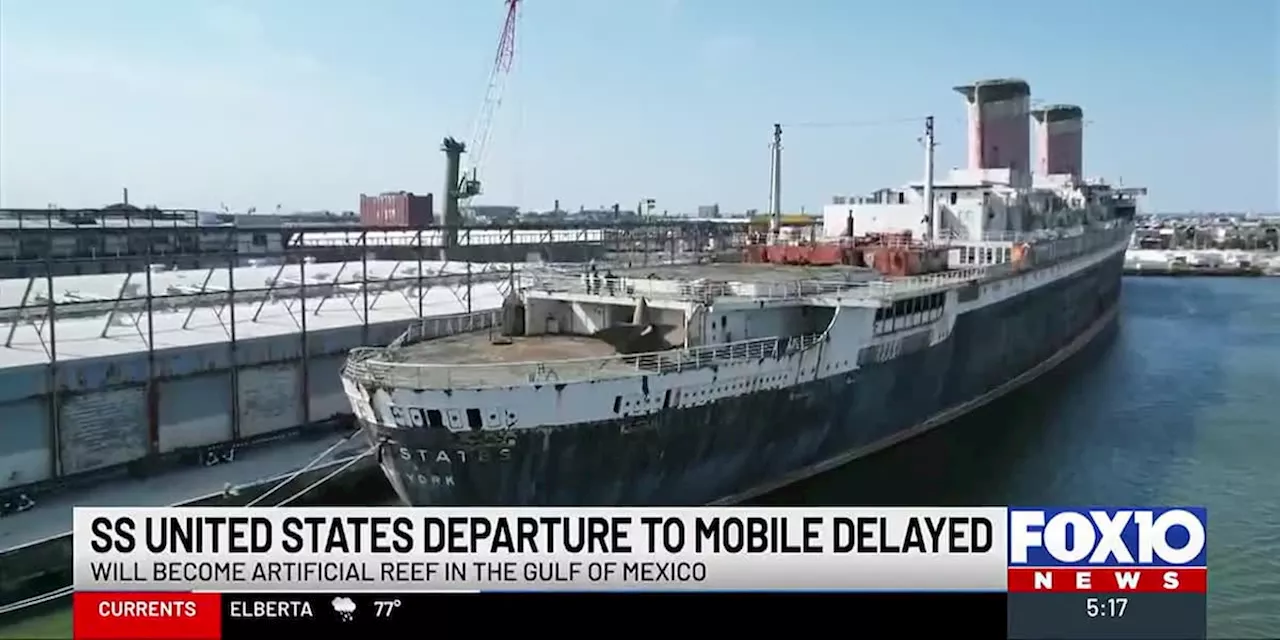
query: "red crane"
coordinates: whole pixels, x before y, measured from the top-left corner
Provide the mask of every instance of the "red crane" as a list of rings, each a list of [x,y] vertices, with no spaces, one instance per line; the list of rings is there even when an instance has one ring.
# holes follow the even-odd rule
[[[467,148],[468,167],[462,173],[459,195],[464,199],[478,195],[481,191],[479,171],[484,161],[486,148],[490,137],[493,120],[498,107],[501,103],[506,80],[513,62],[515,50],[515,40],[521,0],[503,0],[507,10],[484,99]]]

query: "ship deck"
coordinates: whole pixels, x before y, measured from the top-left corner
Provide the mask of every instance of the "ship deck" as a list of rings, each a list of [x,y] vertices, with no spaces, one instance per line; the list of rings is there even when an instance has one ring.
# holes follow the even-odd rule
[[[497,343],[493,341],[494,334],[477,332],[450,336],[410,345],[404,348],[402,358],[407,361],[440,364],[492,364],[535,361],[589,359],[616,355],[617,351],[606,342],[586,336],[564,335],[547,335],[509,338],[510,343]]]
[[[708,298],[729,297],[776,300],[811,298],[817,296],[836,295],[849,301],[860,299],[876,304],[903,296],[910,296],[946,288],[1007,270],[1007,264],[960,268],[906,277],[887,277],[870,268],[840,265],[826,266],[809,266],[766,263],[730,263],[637,266],[611,273],[615,278],[611,289],[608,271],[597,271],[598,282],[589,283],[585,273],[521,273],[521,283],[526,291],[533,294],[584,294],[598,296],[705,302]]]
[[[628,375],[636,371],[634,360],[627,360],[608,342],[587,336],[567,335],[542,335],[510,338],[510,344],[494,343],[495,334],[485,331],[448,336],[407,345],[394,352],[394,362],[372,365],[376,368],[390,367],[397,376],[410,376],[418,388],[485,387],[543,382],[554,383],[562,379],[581,379],[596,376]],[[553,370],[539,363],[554,363]]]
[[[882,281],[878,273],[868,268],[848,266],[809,266],[761,263],[716,262],[699,264],[670,264],[624,268],[616,271],[597,269],[594,278],[588,278],[588,272],[525,273],[521,275],[521,284],[526,291],[535,295],[561,293],[633,299],[704,301],[711,298],[728,297],[763,299],[792,299],[828,293],[843,292],[876,285]]]
[[[619,352],[611,341],[580,335],[542,335],[518,337],[500,343],[492,330],[455,335],[374,351],[350,361],[348,372],[358,377],[391,387],[429,389],[475,388],[562,383],[638,375],[741,358],[756,357],[777,346],[775,337],[686,349],[676,348],[636,354]],[[849,266],[808,266],[752,263],[661,264],[610,271],[597,269],[598,282],[589,283],[584,273],[524,273],[521,285],[530,292],[584,294],[606,298],[692,299],[709,295],[772,298],[796,298],[866,286],[880,277],[873,269]],[[605,277],[611,273],[616,279],[611,285]]]
[[[778,345],[776,336],[738,342],[637,353],[619,353],[609,341],[574,335],[540,335],[512,339],[509,344],[496,344],[490,331],[452,336],[352,354],[346,374],[382,387],[428,389],[479,388],[576,382],[647,374],[762,356]],[[871,268],[848,266],[810,266],[763,263],[706,263],[634,267],[615,271],[597,269],[593,279],[585,273],[524,271],[519,282],[526,294],[588,296],[606,304],[639,299],[701,302],[718,297],[781,300],[811,299],[830,295],[842,297],[852,304],[860,297],[877,302],[899,295],[916,295],[980,277],[988,268],[961,269],[904,278],[885,278]]]

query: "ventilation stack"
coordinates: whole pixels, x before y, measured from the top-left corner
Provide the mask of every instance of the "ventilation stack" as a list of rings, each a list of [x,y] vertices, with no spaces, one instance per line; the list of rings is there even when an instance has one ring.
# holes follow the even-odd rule
[[[1082,175],[1083,145],[1083,110],[1077,105],[1051,105],[1033,112],[1032,117],[1036,120],[1037,173],[1044,176],[1057,175],[1069,175],[1079,180]]]
[[[442,259],[448,260],[449,252],[457,245],[458,229],[461,223],[460,200],[462,187],[461,172],[461,155],[466,152],[466,145],[451,137],[447,137],[443,140],[441,150],[446,154],[446,163],[444,193],[444,197],[442,209],[442,220],[445,227],[442,239]]]
[[[1018,184],[1029,182],[1031,166],[1030,122],[1029,118],[1030,88],[1028,83],[1019,79],[997,79],[980,81],[969,85],[955,87],[956,91],[965,96],[968,106],[968,168],[975,171],[996,170],[1008,170],[1011,183]]]

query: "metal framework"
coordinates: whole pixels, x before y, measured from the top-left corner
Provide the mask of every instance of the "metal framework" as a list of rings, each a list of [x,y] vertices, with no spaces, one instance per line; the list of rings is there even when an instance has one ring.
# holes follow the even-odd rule
[[[68,256],[45,250],[39,259],[0,259],[0,273],[25,272],[25,277],[0,279],[0,361],[33,367],[46,380],[48,441],[61,442],[63,426],[60,411],[80,358],[131,351],[145,362],[137,375],[150,394],[164,367],[163,349],[212,342],[196,332],[221,332],[233,363],[245,340],[265,335],[252,327],[259,322],[274,326],[265,334],[300,344],[299,372],[304,396],[299,400],[301,425],[331,417],[313,415],[306,395],[311,376],[319,374],[310,349],[316,330],[345,327],[358,330],[361,344],[372,345],[372,326],[402,318],[409,330],[435,335],[463,330],[477,322],[496,323],[492,293],[484,303],[475,303],[474,286],[486,283],[503,293],[516,285],[516,271],[581,271],[581,267],[564,264],[592,258],[618,266],[694,261],[711,251],[735,251],[748,239],[747,225],[696,223],[676,219],[604,224],[463,225],[456,229],[463,242],[475,240],[473,250],[446,261],[432,241],[445,228],[438,226],[420,229],[296,225],[268,228],[159,224],[79,227],[64,224],[0,225],[0,245],[17,246],[33,240],[46,246],[99,247],[104,236],[126,234],[118,246],[136,249],[136,254],[108,255],[90,251]],[[207,465],[230,459],[236,448],[252,444],[260,436],[244,436],[240,423],[239,368],[230,368],[231,441],[204,447],[195,458],[187,451],[161,453],[156,450],[139,463],[151,471],[174,465]],[[95,482],[122,471],[116,467],[65,476],[60,445],[49,449],[52,479],[0,491],[0,508],[5,495],[36,495]],[[445,317],[433,315],[428,293],[447,290],[461,312]],[[265,248],[244,239],[257,233],[280,238]],[[116,342],[111,349],[84,345],[92,339]],[[251,266],[270,269],[256,271],[251,283],[241,269]],[[217,321],[196,319],[196,311],[204,309]],[[516,264],[532,257],[542,268]],[[103,274],[116,274],[108,287],[102,284]],[[330,310],[347,314],[336,325]],[[376,306],[393,296],[400,304]],[[183,277],[171,277],[175,266]],[[340,233],[341,243],[328,242]]]
[[[383,227],[288,226],[277,229],[248,229],[221,227],[22,228],[19,239],[98,236],[105,234],[143,234],[141,255],[56,257],[48,251],[41,260],[11,260],[8,266],[40,273],[24,277],[23,292],[16,305],[0,302],[0,325],[4,330],[4,348],[14,348],[20,326],[32,326],[47,358],[54,366],[59,362],[56,319],[102,317],[100,338],[118,337],[121,329],[137,335],[149,352],[155,348],[153,315],[157,312],[186,311],[180,328],[190,331],[196,309],[210,308],[229,342],[237,342],[237,325],[260,322],[268,305],[281,305],[305,339],[309,320],[332,302],[349,306],[367,329],[371,311],[385,295],[401,296],[423,318],[426,293],[442,287],[471,312],[473,285],[487,282],[510,288],[516,263],[530,257],[521,249],[538,249],[538,259],[552,265],[589,255],[624,265],[641,265],[695,258],[709,251],[732,250],[747,242],[746,225],[672,221],[623,222],[604,230],[600,224],[566,224],[468,225],[457,227],[461,245],[476,247],[476,260],[432,261],[443,226],[414,229]],[[66,283],[85,276],[69,275],[83,265],[97,271],[123,274],[114,296],[65,289]],[[200,285],[156,286],[157,265],[195,263],[203,273]],[[158,251],[149,235],[160,229],[169,234],[200,234],[202,243],[197,251]],[[243,252],[237,245],[241,233],[283,233],[279,249]],[[277,265],[264,287],[236,283],[236,267],[257,266],[260,261]],[[387,276],[371,275],[369,261],[394,262]],[[236,304],[257,303],[249,318],[238,317]],[[323,281],[309,275],[325,269]],[[593,251],[566,255],[583,246]],[[331,276],[329,263],[342,263]],[[286,270],[296,271],[297,277],[286,277]],[[443,262],[434,268],[424,262]],[[569,260],[555,260],[563,252]]]

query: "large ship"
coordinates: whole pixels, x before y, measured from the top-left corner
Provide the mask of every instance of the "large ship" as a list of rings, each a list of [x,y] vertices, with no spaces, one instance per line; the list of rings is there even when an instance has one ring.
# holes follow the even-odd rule
[[[363,429],[379,450],[380,465],[404,502],[416,505],[696,505],[739,501],[864,456],[929,430],[1028,382],[1078,351],[1113,320],[1117,312],[1123,257],[1140,191],[1082,178],[1082,111],[1066,104],[1031,112],[1029,86],[1022,80],[991,80],[956,88],[966,97],[969,113],[968,166],[934,180],[932,118],[926,125],[925,180],[857,199],[839,198],[824,211],[823,236],[789,241],[780,225],[781,127],[774,131],[772,228],[766,239],[729,259],[627,270],[605,266],[574,274],[524,272],[502,309],[414,326],[388,347],[355,350],[343,370],[343,384]],[[1035,172],[1031,160],[1032,118],[1039,143]]]

